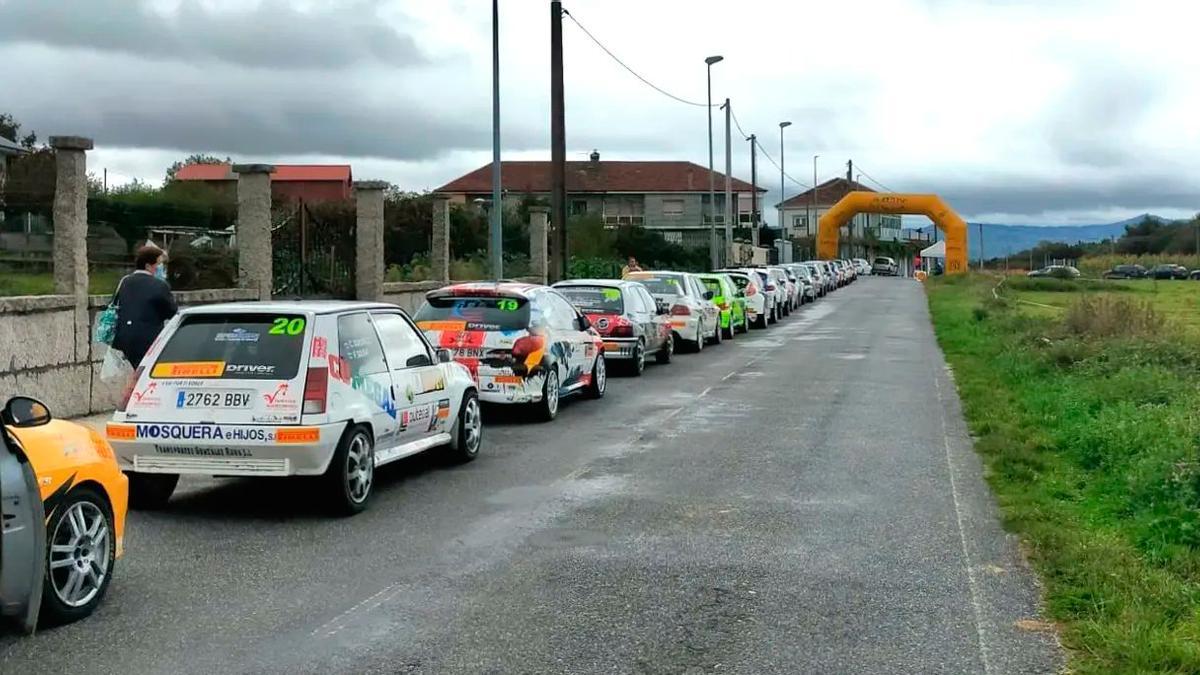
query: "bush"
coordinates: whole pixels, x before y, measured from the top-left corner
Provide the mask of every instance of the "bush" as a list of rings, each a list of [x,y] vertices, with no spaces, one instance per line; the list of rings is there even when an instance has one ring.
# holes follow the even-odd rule
[[[1063,325],[1070,334],[1099,338],[1132,337],[1157,339],[1161,335],[1164,325],[1164,320],[1150,304],[1131,301],[1125,298],[1115,298],[1104,295],[1086,296],[1077,299],[1068,307]]]
[[[193,247],[182,245],[171,248],[168,255],[168,280],[173,290],[190,290],[237,287],[238,279],[238,255],[235,249],[223,248]]]

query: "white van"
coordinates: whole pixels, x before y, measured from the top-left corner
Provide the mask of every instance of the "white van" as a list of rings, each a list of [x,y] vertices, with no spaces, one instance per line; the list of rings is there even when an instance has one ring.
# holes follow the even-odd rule
[[[130,481],[130,504],[136,508],[160,508],[170,498],[180,475],[259,476],[324,476],[328,495],[339,512],[357,513],[367,506],[375,467],[438,446],[456,461],[471,461],[479,452],[482,430],[477,391],[468,371],[443,350],[435,350],[401,308],[389,304],[331,301],[220,304],[186,309],[168,323],[138,369],[105,433]]]

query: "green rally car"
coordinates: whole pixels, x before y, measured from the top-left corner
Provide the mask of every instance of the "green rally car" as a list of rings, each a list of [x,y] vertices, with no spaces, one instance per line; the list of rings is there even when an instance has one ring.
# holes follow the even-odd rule
[[[724,337],[732,338],[735,332],[744,333],[748,331],[749,325],[747,319],[745,307],[745,299],[732,279],[727,274],[713,273],[695,275],[702,281],[706,289],[713,292],[712,302],[720,309],[720,325]]]

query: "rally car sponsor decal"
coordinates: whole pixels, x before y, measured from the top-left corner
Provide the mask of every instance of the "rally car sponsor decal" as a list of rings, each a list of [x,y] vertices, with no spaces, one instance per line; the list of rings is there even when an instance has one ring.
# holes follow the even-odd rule
[[[161,399],[158,395],[157,382],[151,382],[140,390],[136,390],[130,395],[129,405],[132,407],[156,407],[161,403]]]
[[[225,370],[225,361],[206,361],[204,362],[167,362],[157,363],[152,370],[151,376],[157,378],[212,378],[221,377]]]
[[[137,423],[133,424],[109,423],[106,427],[107,439],[128,441],[137,440],[207,440],[274,443],[286,444],[319,442],[321,429],[312,427],[293,427],[276,429],[270,428],[204,424],[150,423]]]
[[[154,453],[161,454],[190,456],[213,457],[254,457],[253,452],[246,448],[241,448],[217,446],[179,446],[154,444]]]
[[[324,337],[318,336],[313,338],[311,350],[311,358],[316,359],[325,359],[328,354],[328,340]]]
[[[399,411],[400,430],[406,430],[411,426],[415,426],[427,423],[434,418],[434,408],[432,404],[426,404],[408,408]]]

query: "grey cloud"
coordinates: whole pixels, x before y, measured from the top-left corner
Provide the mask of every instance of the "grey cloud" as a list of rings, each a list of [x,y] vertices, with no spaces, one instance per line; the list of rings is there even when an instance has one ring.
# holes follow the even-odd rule
[[[0,0],[0,42],[39,44],[55,48],[77,48],[186,62],[213,61],[279,69],[338,69],[363,61],[406,66],[424,61],[412,37],[397,32],[378,19],[372,2],[342,3],[335,8],[305,12],[297,10],[284,0],[266,0],[252,9],[217,12],[194,0],[184,0],[176,12],[163,15],[141,1],[119,0]]]
[[[1095,167],[1104,167],[1137,162],[1137,150],[1133,137],[1138,125],[1153,108],[1164,85],[1151,73],[1134,69],[1106,58],[1088,58],[1081,61],[1086,65],[1079,68],[1071,85],[1064,89],[1045,127],[1045,138],[1058,157],[1068,164]]]
[[[915,192],[937,192],[961,214],[1005,213],[1027,215],[1036,215],[1048,212],[1123,210],[1135,213],[1155,208],[1175,208],[1187,210],[1200,210],[1200,188],[1170,175],[1157,176],[1148,175],[1123,179],[1088,181],[1029,180],[1014,176],[975,183],[942,183],[904,182],[905,186]]]

